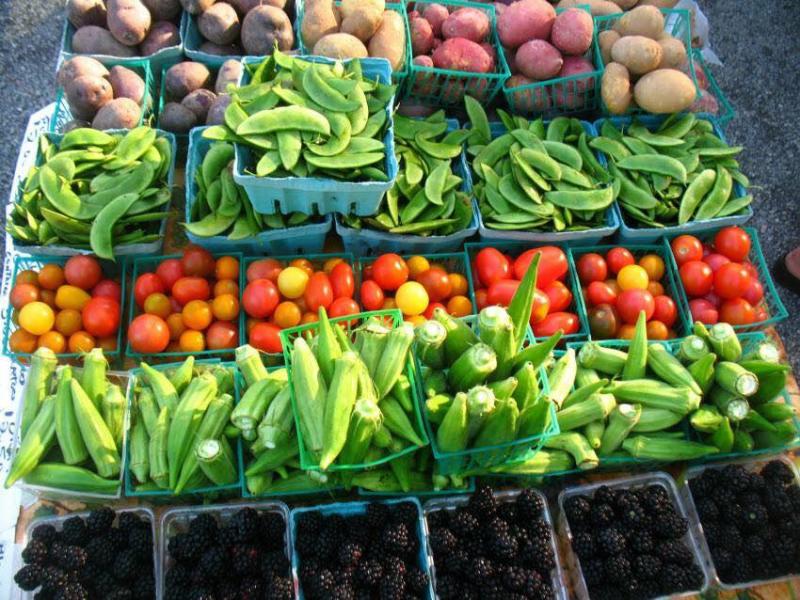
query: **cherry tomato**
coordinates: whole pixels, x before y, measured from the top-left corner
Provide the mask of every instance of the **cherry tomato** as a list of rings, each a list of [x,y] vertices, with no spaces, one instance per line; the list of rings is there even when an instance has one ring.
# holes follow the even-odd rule
[[[551,312],[546,318],[532,327],[535,337],[548,337],[552,335],[561,328],[564,335],[576,333],[579,329],[580,324],[577,315],[567,312]]]
[[[61,285],[56,292],[55,301],[56,306],[60,309],[71,308],[78,310],[82,310],[84,306],[88,303],[91,297],[85,290],[71,285]]]
[[[53,351],[54,353],[59,354],[64,352],[66,348],[66,340],[62,334],[56,331],[49,331],[39,337],[37,341],[37,347],[46,347]]]
[[[318,322],[319,319],[317,314],[313,313],[304,313],[301,319],[301,324],[306,324],[311,323]]]
[[[652,318],[655,309],[655,305],[653,297],[648,291],[639,289],[630,289],[620,293],[617,300],[616,308],[623,322],[630,324],[635,324],[641,311],[645,311],[646,320]]]
[[[719,320],[734,325],[747,325],[755,322],[756,313],[754,308],[748,301],[743,298],[727,299],[723,302],[719,310]]]
[[[738,263],[731,262],[721,266],[714,275],[714,291],[720,298],[727,299],[731,299],[741,297],[751,285],[751,279],[748,270]]]
[[[542,288],[549,298],[550,306],[549,311],[558,312],[564,311],[570,307],[573,298],[572,293],[568,287],[562,282],[557,280]]]
[[[365,310],[370,311],[379,310],[382,306],[384,299],[384,295],[383,291],[377,283],[372,280],[368,280],[361,283],[360,296],[361,302]]]
[[[279,274],[283,270],[283,266],[281,262],[275,259],[269,258],[265,258],[253,262],[248,265],[246,272],[246,280],[249,283],[258,279],[267,279],[276,282]]]
[[[653,319],[646,324],[647,340],[665,340],[669,338],[669,328],[663,322]]]
[[[670,328],[675,322],[677,318],[677,307],[673,299],[665,295],[654,296],[655,309],[652,316],[653,319],[664,323],[667,328]]]
[[[398,307],[404,315],[411,316],[422,314],[427,307],[429,302],[429,295],[423,285],[418,282],[411,281],[407,281],[398,288],[395,295],[395,300]]]
[[[425,289],[431,301],[438,302],[445,300],[451,296],[452,292],[452,285],[447,273],[444,269],[437,267],[433,267],[420,273],[416,279]]]
[[[38,287],[40,285],[38,279],[38,274],[35,270],[27,269],[19,272],[15,279],[15,284],[21,284],[25,283],[33,285]]]
[[[520,255],[514,262],[514,274],[516,278],[521,280],[524,276],[535,254],[541,253],[537,276],[537,286],[544,288],[554,281],[563,279],[568,270],[568,261],[566,255],[562,249],[556,246],[541,246],[541,247],[530,249]]]
[[[43,334],[52,329],[55,322],[55,315],[53,309],[45,303],[38,301],[28,303],[19,311],[19,322],[20,326],[32,334],[38,336]]]
[[[33,353],[36,349],[38,341],[38,337],[21,328],[14,331],[9,338],[9,349],[13,352],[27,354]]]
[[[491,284],[487,291],[487,301],[488,305],[495,305],[508,306],[514,294],[519,286],[520,281],[512,279],[500,279]]]
[[[323,271],[328,275],[336,265],[344,261],[344,258],[340,257],[334,257],[326,260],[323,265]]]
[[[24,283],[17,283],[12,289],[10,295],[10,303],[14,308],[19,309],[31,302],[34,302],[40,299],[40,292],[39,288],[32,284]]]
[[[384,310],[388,310],[397,308],[397,307],[396,303],[393,297],[387,297],[389,298],[385,298],[383,304],[381,308]]]
[[[665,290],[663,285],[656,281],[650,281],[646,289],[655,297],[661,295],[665,294]]]
[[[328,313],[331,318],[359,313],[360,309],[359,305],[351,298],[345,297],[341,297],[334,300],[329,309]]]
[[[489,305],[488,300],[488,293],[486,289],[479,289],[475,291],[475,297],[476,307],[478,311],[482,310],[484,308]]]
[[[111,352],[117,350],[117,336],[109,336],[104,338],[97,340],[97,344],[99,348],[103,349],[104,352]]]
[[[405,262],[399,255],[392,253],[380,255],[373,263],[372,277],[375,281],[383,290],[388,291],[397,290],[401,285],[407,281],[409,274],[409,269]]]
[[[469,315],[473,312],[472,302],[465,295],[455,295],[449,299],[446,311],[454,317],[461,317]]]
[[[169,329],[171,341],[177,341],[180,337],[182,333],[186,330],[181,313],[172,313],[167,317],[166,322]]]
[[[613,306],[609,304],[599,304],[588,311],[587,315],[591,334],[593,339],[610,339],[615,337],[619,324],[619,317]]]
[[[760,303],[764,296],[764,288],[760,281],[751,279],[749,286],[742,297],[755,307]]]
[[[427,307],[423,313],[423,316],[427,319],[433,319],[433,313],[436,308],[439,308],[447,312],[447,307],[443,304],[439,302],[430,302]]]
[[[234,323],[223,321],[218,321],[211,324],[205,333],[206,343],[209,350],[230,349],[237,347],[239,344],[239,337],[238,328]]]
[[[216,260],[215,265],[214,275],[217,280],[238,280],[239,276],[239,261],[235,257],[229,256],[223,256]]]
[[[713,272],[715,272],[723,265],[727,264],[731,262],[727,257],[721,254],[715,253],[711,253],[704,257],[703,260],[707,264],[709,265]]]
[[[103,297],[91,299],[83,309],[81,314],[83,326],[86,331],[94,336],[99,338],[111,336],[116,333],[120,323],[120,315],[121,311],[119,303],[115,300]]]
[[[81,314],[78,310],[72,309],[65,309],[57,312],[55,319],[55,329],[67,337],[83,328]]]
[[[609,304],[613,306],[616,302],[617,294],[608,284],[603,281],[593,281],[586,289],[586,297],[590,306],[595,306],[603,304]]]
[[[167,290],[163,281],[156,273],[143,273],[137,278],[134,287],[134,296],[136,303],[139,307],[143,307],[147,297],[154,293],[165,293]]]
[[[635,259],[632,253],[627,249],[623,247],[616,247],[609,250],[606,255],[606,262],[612,274],[615,275],[625,266],[635,264]]]
[[[682,282],[687,295],[692,296],[702,296],[711,291],[714,281],[714,275],[710,267],[704,262],[700,260],[691,260],[685,262],[680,266],[679,273]]]
[[[371,264],[363,265],[362,263],[361,268],[362,280],[372,280],[373,265]]]
[[[70,336],[68,340],[68,348],[70,353],[83,353],[88,352],[97,345],[95,338],[85,331],[78,331]]]
[[[204,277],[187,276],[179,279],[173,286],[171,292],[175,300],[182,306],[193,300],[199,300],[204,301],[210,298],[211,292],[209,283]]]
[[[170,299],[165,294],[156,292],[149,295],[145,300],[143,308],[144,312],[149,314],[153,314],[162,318],[165,319],[171,314],[172,310]]]
[[[608,267],[605,260],[600,254],[594,253],[582,254],[578,260],[576,265],[579,278],[582,284],[588,284],[597,281],[602,281],[606,279],[608,272]]]
[[[282,270],[278,277],[277,284],[281,295],[290,299],[300,298],[304,293],[309,280],[309,276],[307,272],[299,267],[289,266]]]
[[[102,270],[100,264],[96,258],[90,256],[80,255],[69,257],[65,264],[64,269],[64,275],[68,284],[75,286],[87,291],[93,288],[102,278]]]
[[[410,279],[416,280],[420,274],[428,270],[431,266],[427,258],[419,255],[415,255],[406,260],[406,262],[409,272]]]
[[[310,260],[303,258],[298,258],[291,260],[289,266],[297,267],[303,270],[310,276],[314,272],[314,268]]]
[[[717,309],[713,304],[706,300],[701,298],[697,298],[689,301],[689,307],[691,315],[693,321],[699,321],[705,324],[714,324],[718,322],[719,316]]]
[[[116,281],[108,279],[102,279],[92,290],[91,295],[94,297],[107,297],[120,302],[121,298],[121,285]]]
[[[181,312],[183,307],[181,303],[177,301],[175,297],[173,296],[169,296],[170,304],[173,313],[174,312],[180,313]]]
[[[746,270],[747,269],[751,276],[754,280],[758,280],[759,276],[758,271],[754,264],[746,261],[740,264],[742,264]]]
[[[205,350],[205,338],[202,332],[191,330],[186,330],[179,336],[179,347],[181,352],[201,352]]]
[[[492,247],[488,247],[480,250],[475,257],[473,266],[477,277],[474,281],[479,281],[483,286],[488,287],[493,283],[502,279],[507,279],[511,277],[511,267],[507,257],[498,250]]]
[[[238,298],[239,296],[239,286],[235,281],[229,280],[220,280],[214,284],[212,293],[214,297],[216,297],[227,294],[233,295]]]
[[[64,271],[61,266],[53,263],[48,263],[42,267],[38,274],[38,285],[44,289],[55,290],[61,285],[65,284],[65,278]]]
[[[350,264],[343,261],[334,267],[329,275],[334,299],[343,298],[353,298],[355,290],[355,280],[353,270]]]
[[[761,322],[765,321],[769,318],[769,314],[766,308],[763,305],[755,307],[755,311],[754,322]]]
[[[316,314],[320,307],[328,308],[333,301],[334,297],[331,282],[329,276],[323,271],[319,271],[311,275],[303,297],[306,305],[306,309]]]
[[[289,301],[284,301],[279,304],[273,313],[271,321],[277,326],[282,329],[298,326],[302,318],[302,312],[298,306],[293,302]]]
[[[157,267],[155,272],[161,280],[166,290],[171,290],[174,285],[178,280],[186,275],[182,261],[177,258],[170,258],[162,261]]]
[[[698,261],[703,259],[703,245],[698,238],[690,235],[681,235],[672,240],[671,245],[672,252],[679,267],[685,263],[691,261]]]
[[[718,295],[713,292],[709,292],[709,293],[702,297],[704,299],[711,303],[714,307],[718,309],[722,303],[722,299]]]
[[[742,228],[735,226],[729,226],[718,231],[714,238],[714,246],[717,252],[721,253],[732,261],[737,262],[743,262],[747,257],[751,248],[751,239],[747,232]]]
[[[617,275],[617,283],[622,291],[634,289],[646,290],[649,280],[647,271],[642,267],[638,265],[626,265],[621,269]]]
[[[448,276],[451,286],[451,294],[465,296],[468,290],[468,284],[467,280],[465,276],[458,273],[449,273]]]
[[[197,331],[203,331],[210,325],[213,319],[213,314],[211,308],[208,303],[202,300],[191,300],[183,307],[182,314],[183,322],[186,327]]]
[[[625,324],[621,324],[617,332],[617,338],[629,340],[634,338],[635,333],[636,329],[635,325]]]
[[[168,326],[164,320],[154,315],[143,314],[134,318],[129,325],[127,336],[132,349],[136,352],[141,353],[162,353],[169,343],[170,334]],[[70,347],[72,344],[72,338],[70,338]],[[73,335],[74,336],[79,334],[80,332]]]
[[[638,265],[642,267],[647,273],[649,280],[654,281],[660,281],[665,272],[665,264],[663,259],[659,255],[650,253],[645,255],[638,261]]]
[[[534,292],[531,311],[530,324],[533,325],[542,321],[546,317],[550,310],[550,300],[548,295],[539,289],[537,287]]]
[[[208,250],[196,245],[190,244],[184,249],[181,261],[185,276],[202,277],[207,278],[214,274],[216,262],[213,256]]]
[[[232,321],[238,317],[239,311],[239,302],[236,296],[229,294],[223,294],[216,297],[211,301],[211,309],[215,319],[222,321]]]

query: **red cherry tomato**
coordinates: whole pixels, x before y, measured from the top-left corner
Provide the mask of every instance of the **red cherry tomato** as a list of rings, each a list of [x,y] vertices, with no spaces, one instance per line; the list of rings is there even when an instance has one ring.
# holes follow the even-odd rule
[[[562,249],[556,246],[544,246],[528,250],[520,255],[514,262],[514,274],[516,278],[521,280],[527,271],[529,265],[536,253],[541,253],[537,276],[537,286],[542,288],[547,286],[554,281],[563,279],[568,270],[568,261],[566,255]]]
[[[714,281],[714,275],[710,266],[700,260],[690,260],[681,265],[679,271],[680,277],[686,292],[689,296],[702,296],[711,291]]]
[[[267,279],[276,282],[279,274],[283,267],[280,261],[270,258],[266,258],[257,260],[249,264],[246,271],[246,279],[248,283],[260,279]]]
[[[693,321],[699,321],[705,324],[714,324],[718,322],[719,318],[719,314],[716,307],[708,301],[701,298],[690,300],[689,305],[691,316]]]
[[[741,262],[747,258],[751,248],[751,239],[747,232],[742,228],[735,226],[730,226],[719,230],[715,236],[714,241],[714,246],[717,252],[721,253],[732,261],[737,262]]]
[[[588,253],[581,256],[578,260],[576,265],[579,278],[582,284],[588,284],[592,282],[601,281],[605,280],[608,274],[608,267],[605,260],[600,254],[594,253]]]
[[[360,300],[365,310],[369,311],[380,310],[382,307],[385,299],[384,292],[376,282],[372,280],[367,280],[362,283],[360,291]]]
[[[121,298],[121,285],[116,281],[108,279],[103,279],[92,290],[92,297],[104,297],[113,299],[119,302]]]
[[[714,291],[721,299],[731,299],[743,296],[751,284],[751,279],[748,270],[741,264],[732,262],[721,266],[714,275]]]
[[[475,291],[475,301],[478,312],[489,305],[488,300],[488,293],[486,289],[479,289]]]
[[[340,297],[333,301],[328,312],[331,318],[354,314],[360,312],[360,307],[352,298]]]
[[[650,320],[655,310],[655,303],[652,294],[646,290],[636,289],[630,289],[620,293],[617,299],[616,308],[619,315],[623,322],[632,325],[637,322],[639,315],[642,310],[645,312],[646,320]]]
[[[765,321],[769,318],[769,314],[766,308],[762,305],[755,307],[755,313],[754,322],[761,322]]]
[[[636,263],[634,256],[629,250],[623,247],[615,247],[608,251],[606,255],[606,262],[612,273],[615,275],[625,266],[632,265]]]
[[[239,344],[238,326],[230,321],[214,321],[205,332],[206,345],[209,350],[228,349],[237,347]]]
[[[580,324],[577,315],[567,312],[552,312],[544,319],[532,327],[534,335],[538,338],[541,337],[548,337],[552,335],[561,328],[564,335],[575,334],[579,329]]]
[[[537,288],[534,291],[530,320],[532,326],[542,321],[548,314],[550,310],[550,301],[549,296]]]
[[[207,249],[191,244],[184,249],[181,262],[185,276],[208,277],[215,273],[216,261],[211,253]]]
[[[433,302],[437,302],[448,299],[452,292],[452,284],[447,273],[444,269],[437,267],[432,267],[418,274],[416,281],[423,286],[428,294],[429,300]]]
[[[748,262],[744,262],[740,264],[742,264],[744,268],[748,270],[753,280],[758,280],[759,276],[758,271],[753,263]]]
[[[755,307],[760,303],[764,296],[764,288],[760,281],[751,279],[749,286],[742,297]]]
[[[164,320],[157,316],[149,314],[141,314],[133,319],[129,326],[127,336],[132,349],[136,352],[141,353],[159,353],[164,351],[169,343],[169,328]]]
[[[328,308],[334,299],[333,291],[330,279],[326,273],[322,271],[318,271],[311,276],[308,282],[303,296],[306,304],[307,311],[317,313],[320,306]]]
[[[511,269],[510,264],[506,256],[496,249],[491,247],[487,247],[478,252],[475,258],[474,267],[477,274],[477,279],[483,286],[488,287],[495,282],[500,280],[509,278]]]
[[[423,313],[423,316],[427,319],[433,319],[433,313],[436,308],[440,308],[446,312],[446,306],[439,302],[431,302],[428,306]]]
[[[699,239],[690,235],[680,235],[671,242],[672,251],[678,266],[682,266],[685,262],[703,260],[703,246]]]
[[[186,276],[176,281],[172,288],[172,295],[182,306],[193,300],[206,300],[210,298],[211,294],[211,289],[208,280],[202,277]]]
[[[655,307],[652,318],[663,323],[670,329],[677,319],[677,307],[673,299],[665,295],[659,295],[654,298],[654,303]]]
[[[271,280],[265,279],[257,279],[247,284],[242,296],[242,306],[249,317],[260,319],[268,318],[273,312],[280,301],[280,294],[276,286]]]
[[[720,321],[728,323],[732,325],[747,325],[752,324],[755,320],[755,310],[751,304],[743,298],[727,299],[723,302],[719,310],[719,317]]]
[[[555,312],[562,312],[569,308],[572,302],[572,293],[568,287],[562,282],[557,280],[542,288],[549,298],[550,306],[549,310]]]
[[[619,316],[613,306],[609,304],[599,304],[588,311],[587,315],[591,334],[593,339],[608,339],[616,337],[616,335],[620,322]]]
[[[494,305],[508,306],[514,294],[519,286],[520,282],[513,279],[500,279],[489,286],[487,293],[487,305]]]
[[[144,273],[137,278],[134,287],[134,296],[136,303],[140,308],[144,306],[145,299],[152,293],[165,293],[167,289],[161,279],[154,273]]]
[[[252,327],[249,333],[249,343],[257,349],[269,353],[278,353],[282,352],[282,346],[280,338],[280,329],[275,325],[268,323],[258,323]]]
[[[592,281],[586,289],[586,296],[588,303],[592,306],[596,306],[602,304],[609,304],[613,306],[616,302],[617,298],[617,292],[609,285],[604,281]]]
[[[710,266],[713,272],[715,272],[722,266],[731,262],[727,257],[721,254],[716,253],[712,253],[707,255],[703,259],[703,261]]]
[[[352,266],[346,262],[340,262],[334,266],[329,275],[334,299],[345,298],[352,298],[355,291],[355,281]]]
[[[718,309],[722,303],[722,299],[718,295],[713,292],[711,292],[701,297],[711,303],[714,307]]]
[[[175,258],[171,259],[166,259],[159,264],[156,270],[156,273],[162,281],[167,290],[171,290],[174,284],[182,277],[186,275],[184,271],[182,260]]]
[[[98,260],[91,256],[81,255],[77,255],[69,258],[66,262],[64,268],[64,275],[67,283],[87,291],[92,289],[103,278],[102,269]]]
[[[408,268],[405,262],[399,255],[392,253],[380,255],[375,261],[372,266],[372,277],[381,288],[386,291],[391,291],[395,290],[408,280],[409,273]]]
[[[84,329],[92,335],[98,338],[107,337],[116,333],[120,322],[120,303],[113,299],[104,297],[94,297],[84,307],[81,313],[81,317]]]

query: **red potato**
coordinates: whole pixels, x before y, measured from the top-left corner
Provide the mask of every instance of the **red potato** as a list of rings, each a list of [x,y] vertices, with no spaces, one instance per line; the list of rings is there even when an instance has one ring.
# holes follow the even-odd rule
[[[489,42],[484,42],[479,45],[485,50],[492,60],[493,65],[495,65],[497,61],[497,53],[493,45]],[[493,69],[494,71],[494,66]]]
[[[142,56],[149,56],[165,48],[180,45],[180,34],[178,29],[173,23],[165,21],[161,21],[155,23],[146,37],[140,45],[139,50]]]
[[[551,41],[553,45],[564,53],[570,55],[583,55],[591,46],[593,35],[593,21],[591,15],[582,9],[570,8],[556,16],[551,31]]]
[[[585,101],[585,92],[594,88],[594,76],[590,75],[594,70],[593,63],[582,57],[567,56],[565,60],[558,78],[577,76],[586,73],[587,77],[577,79],[554,85],[553,92],[553,102],[556,107],[575,109],[581,107]]]
[[[420,95],[428,95],[432,94],[435,88],[435,83],[436,77],[431,73],[415,73],[414,80],[412,83],[412,89],[415,94]],[[434,64],[432,59],[429,55],[414,56],[413,64],[424,67],[433,68]]]
[[[486,73],[490,72],[492,64],[491,58],[479,44],[464,38],[452,38],[444,41],[434,52],[432,57],[434,66],[438,68],[477,73]]]
[[[554,8],[543,0],[519,0],[508,7],[497,19],[497,29],[500,40],[503,45],[510,48],[517,48],[530,39],[548,39],[556,16]]]
[[[448,9],[443,5],[436,3],[426,5],[421,16],[430,23],[434,37],[441,37],[442,25],[449,15]]]
[[[397,110],[397,113],[408,117],[419,117],[423,118],[432,114],[437,110],[436,107],[425,104],[411,102],[403,100],[400,104]]]
[[[462,81],[454,80],[446,83],[441,91],[441,97],[443,102],[453,104],[462,104],[464,96],[466,92],[465,85]]]
[[[442,35],[445,39],[460,38],[464,38],[479,44],[485,40],[489,34],[490,30],[490,24],[487,14],[478,9],[466,7],[468,8],[459,8],[449,15],[442,25],[441,29]]]
[[[493,5],[495,9],[495,13],[496,17],[498,17],[508,8],[508,4],[507,4],[503,2],[494,2]]]
[[[513,91],[511,95],[515,110],[522,112],[531,113],[542,112],[548,109],[553,105],[549,94],[544,85],[536,88]],[[509,78],[505,84],[507,88],[514,88],[526,86],[536,82],[522,75],[514,75]]]
[[[412,49],[412,54],[416,56],[429,54],[433,48],[434,35],[431,25],[428,20],[419,17],[414,19],[410,23],[410,30]]]
[[[79,76],[86,75],[100,77],[107,77],[109,73],[108,69],[100,62],[92,57],[78,55],[73,57],[62,64],[57,73],[57,81],[58,85],[64,87],[71,81]]]
[[[555,77],[561,72],[564,60],[559,50],[545,40],[535,39],[527,42],[520,46],[515,55],[514,62],[519,72],[523,75],[534,80],[547,80]]]

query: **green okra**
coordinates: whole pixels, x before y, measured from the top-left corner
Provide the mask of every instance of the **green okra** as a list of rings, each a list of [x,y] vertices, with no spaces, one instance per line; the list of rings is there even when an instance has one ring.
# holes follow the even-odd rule
[[[594,450],[584,436],[577,432],[565,432],[546,439],[543,447],[554,450],[562,450],[570,454],[574,461],[575,466],[581,470],[590,470],[596,468],[599,464],[599,459]]]
[[[31,357],[31,365],[28,371],[23,394],[20,424],[20,434],[23,439],[36,417],[47,394],[49,378],[56,368],[57,364],[57,357],[51,349],[43,346],[37,349]]]
[[[574,384],[577,371],[577,363],[574,349],[570,348],[556,362],[548,374],[548,378],[550,385],[550,389],[549,396],[556,406],[560,408],[572,389]]]
[[[72,367],[65,365],[57,369],[57,387],[54,401],[55,405],[54,413],[56,437],[65,463],[69,465],[80,464],[88,458],[88,451],[81,435],[75,414],[71,393],[71,381],[73,377]]]
[[[119,490],[120,484],[118,479],[106,479],[85,468],[57,463],[41,463],[25,476],[25,482],[31,485],[106,495],[115,495]]]
[[[143,419],[136,419],[131,429],[129,444],[129,468],[139,483],[146,483],[149,479],[150,468],[149,465],[149,438]]]
[[[169,412],[167,407],[163,407],[160,412],[153,432],[149,439],[148,453],[150,473],[150,478],[159,488],[166,489],[170,488],[168,458],[167,451],[169,428]]]
[[[467,447],[468,439],[468,419],[467,396],[464,392],[459,392],[455,396],[442,421],[437,430],[437,444],[440,451],[446,453],[460,452]]]
[[[599,450],[600,456],[608,456],[620,448],[623,442],[638,422],[642,413],[642,405],[636,404],[620,403],[616,407],[609,416],[608,423],[603,433]]]
[[[335,360],[334,374],[326,397],[323,418],[323,442],[319,465],[322,470],[326,470],[333,462],[342,450],[346,442],[348,426],[356,398],[358,387],[357,372],[357,356],[354,352],[348,351]]]
[[[50,449],[54,442],[56,433],[55,422],[55,396],[46,396],[25,436],[21,438],[19,447],[10,467],[4,486],[9,489],[16,481],[25,477],[35,468]]]
[[[119,474],[121,466],[119,450],[112,434],[106,425],[100,413],[77,380],[74,378],[70,380],[70,388],[75,416],[83,439],[89,454],[100,476],[108,478]]]

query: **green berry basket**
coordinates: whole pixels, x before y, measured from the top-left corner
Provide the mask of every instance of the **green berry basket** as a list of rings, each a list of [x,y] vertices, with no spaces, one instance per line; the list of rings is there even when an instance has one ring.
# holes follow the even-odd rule
[[[404,372],[409,381],[414,413],[409,419],[417,437],[423,442],[421,447],[404,439],[405,446],[399,451],[385,454],[379,458],[356,464],[339,464],[335,462],[328,467],[328,472],[362,470],[382,465],[396,458],[415,452],[429,443],[420,405],[418,380],[414,366],[414,360],[409,354]],[[280,331],[285,363],[287,368],[291,393],[292,406],[300,451],[300,463],[303,470],[321,470],[317,459],[313,457],[308,448],[301,430],[299,413],[293,381],[292,345],[294,340],[301,336],[310,339],[318,330],[319,324],[315,322]],[[352,335],[355,329],[369,318],[374,317],[382,320],[389,329],[398,329],[404,321],[399,310],[393,309],[358,313],[329,319],[332,326],[342,326],[352,342]]]
[[[476,9],[485,13],[489,19],[491,28],[488,40],[496,54],[494,72],[488,73],[478,73],[423,66],[411,63],[406,86],[403,95],[428,105],[443,107],[462,104],[464,95],[468,94],[486,106],[490,104],[501,90],[510,73],[497,32],[496,23],[496,13],[493,5],[459,0],[451,0],[441,3],[450,10],[467,7]],[[429,0],[414,1],[414,10],[422,12],[425,6],[435,3]]]
[[[699,112],[703,114],[709,114],[717,119],[720,125],[724,129],[735,118],[737,114],[735,109],[728,97],[724,94],[712,72],[708,65],[703,58],[701,49],[693,49],[691,55],[691,59],[694,65],[695,75],[697,79],[699,88],[701,88],[701,98],[692,108],[700,108]],[[705,110],[703,91],[714,97],[717,105],[716,110]],[[704,90],[702,86],[703,77],[699,74],[702,73],[707,81],[707,86]],[[714,104],[709,104],[712,108]]]

